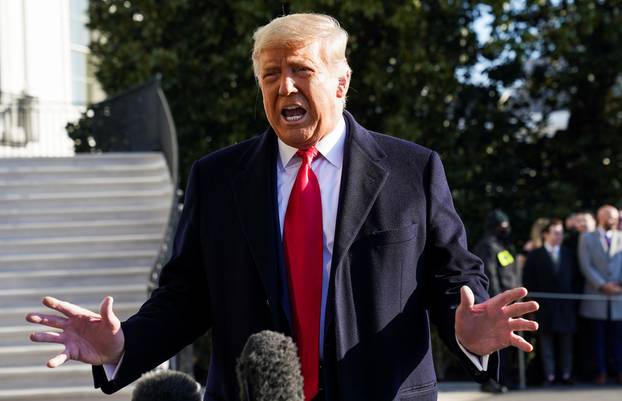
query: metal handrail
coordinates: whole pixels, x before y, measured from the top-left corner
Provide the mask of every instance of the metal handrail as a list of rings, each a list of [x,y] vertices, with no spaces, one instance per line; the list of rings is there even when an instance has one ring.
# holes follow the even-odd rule
[[[91,146],[81,150],[90,152],[109,151],[160,151],[164,154],[173,186],[175,190],[172,195],[171,205],[168,221],[158,255],[152,268],[148,289],[149,293],[156,287],[160,271],[169,258],[179,213],[178,190],[178,153],[177,136],[174,121],[166,97],[161,88],[161,76],[157,75],[146,82],[89,107],[82,122],[87,132],[78,133],[78,135],[89,135]]]

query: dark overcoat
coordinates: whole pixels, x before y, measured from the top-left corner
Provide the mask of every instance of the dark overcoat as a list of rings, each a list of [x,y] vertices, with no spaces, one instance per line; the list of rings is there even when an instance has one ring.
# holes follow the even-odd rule
[[[479,303],[487,298],[487,279],[483,273],[481,261],[467,250],[464,227],[455,210],[440,159],[435,152],[409,142],[366,130],[345,111],[346,139],[325,325],[324,364],[326,399],[332,401],[436,400],[437,389],[430,342],[430,319],[435,322],[449,347],[464,360],[455,340],[454,317],[461,285],[470,285]],[[263,135],[215,152],[196,162],[191,171],[183,211],[176,236],[172,259],[163,269],[159,287],[137,314],[122,324],[126,342],[124,358],[115,381],[106,382],[99,367],[94,368],[96,385],[108,393],[115,391],[172,356],[211,327],[213,335],[213,347],[205,400],[238,400],[235,363],[247,339],[251,334],[267,329],[291,335],[290,314],[277,210],[276,181],[277,139],[269,128]],[[494,356],[488,368],[496,376],[497,367]],[[478,380],[485,380],[488,374],[472,371]]]
[[[545,247],[538,248],[529,253],[526,260],[523,273],[523,283],[530,292],[545,292],[558,294],[573,293],[576,287],[573,282],[577,269],[575,256],[572,250],[562,246],[560,250],[559,262],[555,265],[551,256]],[[540,306],[536,314],[536,319],[539,323],[541,332],[572,333],[576,330],[577,303],[573,300],[569,300],[545,298],[536,298]]]

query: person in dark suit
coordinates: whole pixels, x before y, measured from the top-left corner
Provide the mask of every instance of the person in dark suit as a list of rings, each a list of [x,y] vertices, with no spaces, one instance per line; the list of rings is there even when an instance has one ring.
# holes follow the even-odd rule
[[[270,127],[262,135],[210,154],[193,164],[171,260],[162,271],[160,286],[136,314],[121,324],[112,311],[112,298],[104,298],[99,315],[55,298],[44,297],[44,304],[66,316],[30,314],[27,320],[63,329],[63,333],[33,333],[32,340],[65,343],[65,351],[47,362],[53,368],[72,358],[94,365],[95,385],[110,394],[170,357],[211,327],[214,343],[205,400],[239,400],[234,365],[249,335],[267,329],[293,336],[299,349],[306,400],[435,400],[437,391],[430,344],[429,318],[436,323],[445,341],[480,381],[496,375],[495,351],[511,345],[529,351],[533,347],[513,331],[536,330],[538,324],[519,317],[538,308],[535,302],[516,302],[528,292],[517,287],[489,300],[481,261],[467,250],[464,228],[454,206],[438,154],[418,145],[364,129],[344,107],[351,74],[345,55],[347,33],[329,15],[295,14],[275,19],[254,33],[253,64]]]
[[[540,308],[536,314],[540,327],[538,338],[540,342],[540,351],[544,375],[544,384],[551,385],[556,379],[556,371],[561,372],[561,383],[571,384],[573,347],[573,334],[576,330],[576,302],[572,300],[558,299],[539,299]],[[543,230],[544,245],[528,254],[523,271],[523,284],[535,292],[563,293],[573,293],[575,286],[573,282],[574,275],[577,268],[573,251],[561,245],[563,238],[563,225],[561,220],[552,218]],[[562,365],[556,370],[556,356],[555,347],[556,343],[560,346],[557,356]]]

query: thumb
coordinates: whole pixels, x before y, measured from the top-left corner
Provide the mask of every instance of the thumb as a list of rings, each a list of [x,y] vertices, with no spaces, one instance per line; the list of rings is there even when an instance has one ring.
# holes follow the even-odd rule
[[[103,300],[100,306],[100,314],[103,320],[115,333],[119,330],[120,326],[120,321],[113,311],[113,305],[114,299],[110,296],[106,296]]]
[[[458,307],[460,309],[466,308],[468,309],[474,306],[475,301],[474,299],[474,295],[472,291],[468,286],[465,285],[461,287],[460,292],[460,303]]]

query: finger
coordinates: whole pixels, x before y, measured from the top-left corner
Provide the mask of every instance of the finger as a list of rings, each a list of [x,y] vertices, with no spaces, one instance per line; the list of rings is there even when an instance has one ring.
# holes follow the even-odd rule
[[[513,331],[535,331],[538,329],[539,325],[537,322],[520,318],[518,319],[512,319],[510,322],[510,329]]]
[[[539,308],[539,304],[534,301],[530,301],[526,302],[517,302],[510,305],[504,307],[504,312],[507,317],[518,317],[530,313],[537,311]]]
[[[68,317],[83,315],[93,317],[100,317],[93,312],[74,304],[54,298],[55,297],[45,296],[42,301],[44,305],[61,313]]]
[[[26,317],[27,321],[32,323],[39,324],[59,329],[63,329],[68,320],[65,318],[60,316],[34,313],[29,313]]]
[[[66,350],[64,351],[53,358],[52,358],[47,362],[47,366],[50,368],[55,368],[61,365],[66,362],[69,358]]]
[[[60,343],[60,344],[64,343],[65,336],[63,333],[53,332],[35,332],[30,335],[31,341],[36,342],[56,343]]]
[[[100,306],[100,313],[104,322],[113,330],[116,331],[120,326],[120,322],[118,318],[113,311],[113,303],[114,301],[112,297],[108,296],[105,297]]]
[[[467,286],[465,285],[461,287],[460,292],[460,303],[458,307],[461,308],[469,308],[473,307],[474,303],[475,303],[473,291]]]
[[[533,346],[523,338],[516,334],[512,333],[510,343],[514,346],[526,352],[530,352],[533,350]]]
[[[519,287],[507,290],[502,293],[497,295],[490,300],[494,307],[501,308],[518,300],[526,296],[528,292],[526,288],[522,287]]]

